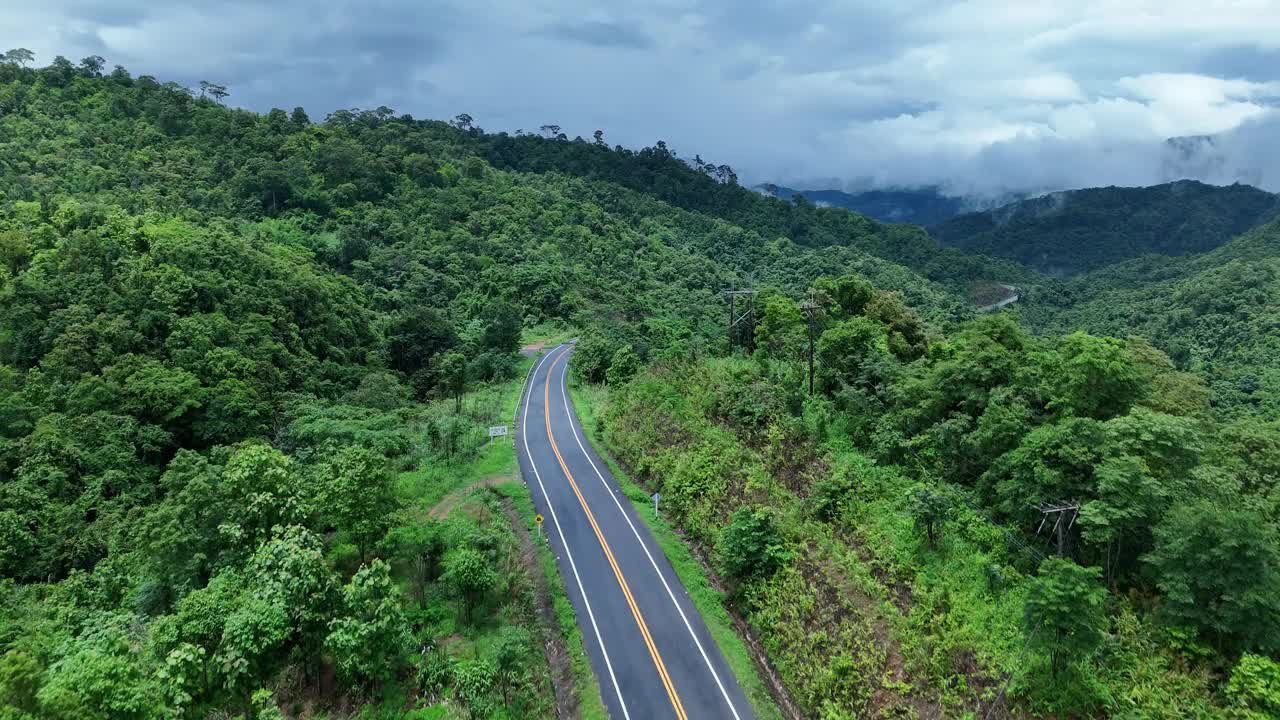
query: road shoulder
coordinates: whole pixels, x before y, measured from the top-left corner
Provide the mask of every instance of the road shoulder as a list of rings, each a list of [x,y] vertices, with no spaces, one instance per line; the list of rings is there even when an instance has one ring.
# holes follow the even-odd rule
[[[757,658],[764,659],[751,648],[759,644],[743,638],[748,629],[736,621],[725,605],[724,594],[716,585],[708,567],[692,551],[679,534],[665,519],[654,514],[652,501],[647,491],[632,480],[611,456],[607,440],[602,436],[596,413],[603,410],[607,390],[601,387],[583,386],[571,371],[568,378],[569,394],[587,439],[617,481],[624,494],[667,558],[749,700],[758,718],[762,720],[781,720],[784,716],[770,688],[775,686],[781,691],[781,685],[765,681]],[[766,665],[762,671],[772,674]]]

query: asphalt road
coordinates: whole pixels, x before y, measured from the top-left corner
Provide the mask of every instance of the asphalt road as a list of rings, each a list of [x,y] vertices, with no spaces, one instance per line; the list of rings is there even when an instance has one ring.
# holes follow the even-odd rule
[[[755,717],[753,710],[664,554],[621,492],[606,465],[589,445],[568,397],[565,374],[572,345],[561,345],[545,353],[531,374],[520,411],[516,445],[522,472],[539,512],[545,517],[543,529],[555,554],[611,719],[646,720],[653,718],[723,718],[742,720]]]

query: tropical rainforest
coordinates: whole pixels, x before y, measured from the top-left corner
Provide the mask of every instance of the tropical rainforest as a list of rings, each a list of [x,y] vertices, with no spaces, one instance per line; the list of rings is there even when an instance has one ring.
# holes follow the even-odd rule
[[[955,216],[936,224],[930,231],[941,243],[977,253],[1013,258],[1038,271],[1059,276],[1073,275],[1148,254],[1171,256],[1191,254],[1214,249],[1237,235],[1280,216],[1280,197],[1247,185],[1220,187],[1187,180],[1140,188],[1109,187],[1060,192],[1017,202],[995,209]]]
[[[488,442],[483,427],[513,412],[528,359],[516,351],[537,336],[582,337],[574,356],[575,397],[594,414],[593,437],[646,492],[662,490],[667,514],[778,682],[762,717],[1277,717],[1280,713],[1280,325],[1280,228],[1260,191],[1182,188],[1204,202],[1176,201],[1192,218],[1178,230],[1134,220],[1133,206],[1162,218],[1169,188],[1092,203],[1085,226],[1059,212],[945,248],[923,229],[743,189],[730,165],[679,156],[662,141],[640,151],[567,135],[550,123],[535,133],[485,133],[470,116],[427,122],[386,109],[337,111],[316,122],[301,108],[258,114],[226,105],[234,88],[169,84],[92,57],[34,68],[30,52],[11,50],[0,63],[0,718],[550,717],[564,712],[553,645],[580,656],[567,604],[541,613],[555,565],[528,550],[529,500],[518,483],[455,493],[510,463],[510,446]],[[725,288],[755,288],[751,321],[726,332]],[[977,313],[981,298],[1010,286],[1021,298],[1003,313]],[[1072,278],[1046,276],[1036,257],[1073,257]],[[568,715],[596,713],[586,683]]]

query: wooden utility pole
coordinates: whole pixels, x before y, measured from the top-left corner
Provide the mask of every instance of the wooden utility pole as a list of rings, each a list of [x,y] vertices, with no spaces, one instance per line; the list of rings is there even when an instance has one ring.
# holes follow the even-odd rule
[[[730,352],[735,347],[735,330],[741,326],[737,333],[737,344],[745,348],[748,353],[754,352],[754,328],[755,322],[754,299],[755,291],[751,289],[725,290],[729,303],[729,314],[728,337]],[[742,297],[744,302],[740,311],[736,302],[737,297]]]
[[[1059,557],[1064,557],[1066,553],[1066,533],[1074,523],[1079,511],[1080,506],[1078,502],[1073,501],[1054,504],[1043,504],[1036,506],[1043,516],[1042,521],[1037,531],[1037,536],[1042,531],[1050,515],[1056,516],[1053,531],[1057,537],[1057,553]]]
[[[821,306],[811,300],[800,304],[800,309],[804,311],[807,319],[808,331],[808,391],[810,396],[813,396],[814,386],[814,359],[815,327],[816,315]]]

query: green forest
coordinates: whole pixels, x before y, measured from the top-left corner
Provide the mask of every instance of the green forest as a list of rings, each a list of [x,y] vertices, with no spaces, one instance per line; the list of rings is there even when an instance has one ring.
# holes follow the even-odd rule
[[[1140,256],[1154,254],[1177,256],[1209,251],[1246,231],[1280,216],[1280,197],[1247,185],[1211,186],[1188,179],[1156,186],[1136,188],[1107,187],[1060,192],[1017,202],[1000,208],[956,216],[937,224],[929,232],[945,245],[972,252],[1014,259],[1036,270],[1057,276],[1071,276]]]
[[[487,441],[484,427],[510,421],[530,359],[521,345],[576,337],[574,392],[592,413],[595,439],[646,492],[661,490],[670,519],[782,683],[778,704],[811,718],[1014,717],[1268,718],[1280,709],[1280,334],[1280,223],[1263,224],[1234,239],[1157,245],[1123,222],[1128,204],[1099,205],[1097,221],[1144,250],[1096,256],[1065,281],[1019,263],[1020,251],[984,246],[990,257],[940,245],[923,229],[762,195],[739,185],[731,166],[680,156],[661,141],[639,151],[566,135],[550,123],[537,134],[486,133],[465,113],[447,122],[415,119],[384,107],[311,118],[303,108],[256,113],[227,105],[236,90],[207,82],[191,89],[90,58],[38,66],[20,49],[0,61],[0,719],[603,717],[574,621],[549,552],[528,542],[533,511],[507,443]],[[756,288],[754,322],[727,335],[724,289]],[[1261,213],[1253,194],[1202,224],[1233,236],[1237,219]],[[1022,293],[1008,313],[978,314],[975,301],[1005,283]]]

